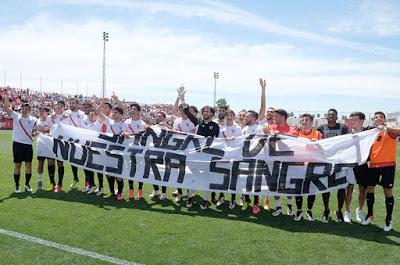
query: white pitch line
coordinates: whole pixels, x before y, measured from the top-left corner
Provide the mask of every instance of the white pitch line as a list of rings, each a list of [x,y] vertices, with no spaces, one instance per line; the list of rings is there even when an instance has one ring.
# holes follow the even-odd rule
[[[9,236],[23,240],[50,247],[58,249],[67,252],[80,255],[85,256],[115,264],[124,265],[141,265],[141,264],[128,261],[97,253],[78,248],[73,247],[66,245],[50,241],[35,237],[20,233],[0,228],[0,234],[8,235]]]

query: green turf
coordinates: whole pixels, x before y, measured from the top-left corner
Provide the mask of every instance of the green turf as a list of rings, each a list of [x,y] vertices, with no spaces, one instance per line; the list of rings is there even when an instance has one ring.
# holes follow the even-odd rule
[[[394,231],[386,233],[382,230],[385,214],[383,193],[381,188],[377,189],[375,206],[377,219],[370,226],[363,226],[355,222],[351,224],[338,224],[334,219],[327,224],[317,221],[313,223],[307,221],[295,222],[286,215],[275,218],[270,213],[262,210],[258,217],[252,216],[251,211],[229,210],[226,205],[220,209],[213,207],[205,211],[199,210],[200,197],[191,210],[186,209],[185,202],[178,204],[171,200],[161,203],[146,198],[151,189],[151,185],[145,185],[146,200],[125,201],[121,202],[84,195],[78,190],[69,188],[72,179],[70,167],[66,165],[65,192],[60,194],[41,192],[13,194],[14,187],[12,174],[13,166],[9,131],[0,131],[0,227],[29,235],[134,262],[146,264],[346,264],[400,264],[400,242],[399,185],[395,186]],[[0,235],[0,264],[40,264],[79,264],[105,264],[92,259]],[[322,210],[322,201],[319,195],[314,208],[314,213],[319,220]],[[335,209],[336,200],[334,192],[331,197],[331,209]],[[32,187],[37,182],[35,173],[32,180]],[[353,211],[357,200],[353,200]],[[80,170],[80,180],[84,173]],[[357,198],[357,190],[352,197]],[[47,174],[45,180],[48,185]]]

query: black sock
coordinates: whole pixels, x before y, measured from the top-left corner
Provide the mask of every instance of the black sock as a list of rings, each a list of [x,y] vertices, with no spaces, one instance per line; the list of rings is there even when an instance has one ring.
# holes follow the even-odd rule
[[[338,208],[339,211],[342,211],[343,206],[345,201],[346,195],[346,190],[344,189],[339,189],[337,192]]]
[[[387,210],[386,221],[388,222],[392,220],[392,215],[394,204],[394,197],[393,196],[385,198],[386,212]]]
[[[179,194],[182,195],[183,193],[181,188],[179,188],[177,189]]]
[[[374,193],[367,193],[366,196],[366,200],[368,211],[367,217],[373,216],[373,207],[375,200]]]
[[[103,187],[103,174],[99,173],[96,175],[98,176],[99,188],[102,189]]]
[[[251,201],[249,195],[244,195],[245,201],[248,203],[252,202]]]
[[[231,194],[231,202],[234,202],[236,199],[236,194]]]
[[[78,168],[74,166],[71,166],[72,172],[73,172],[74,180],[77,181],[79,180],[78,175]]]
[[[303,198],[302,196],[296,196],[295,199],[297,210],[300,211],[302,210]]]
[[[115,189],[114,186],[115,188],[114,184],[115,185],[114,181],[115,183],[115,178],[113,177],[107,177],[107,179],[109,186],[110,192],[113,196],[115,193]]]
[[[162,193],[166,193],[167,189],[167,187],[166,186],[162,186]]]
[[[128,180],[129,189],[133,189],[134,188],[133,185],[134,187],[134,182],[132,180]]]
[[[122,194],[123,190],[124,182],[122,180],[120,181],[117,180],[118,194]]]
[[[32,174],[25,174],[26,179],[25,180],[25,184],[26,186],[30,186],[30,181]]]
[[[58,178],[59,176],[58,184],[59,186],[63,186],[62,185],[64,174],[64,167],[58,167]]]
[[[20,174],[14,174],[14,178],[16,189],[18,189],[20,185],[19,182],[20,178]]]
[[[87,178],[88,184],[91,188],[92,187],[95,186],[94,177],[94,173],[93,171],[89,171],[88,174]]]
[[[316,197],[315,195],[309,195],[307,199],[307,209],[311,211],[311,210],[313,207]]]
[[[48,165],[48,171],[50,182],[54,187],[55,185],[55,181],[54,177],[55,171],[55,165]]]
[[[154,191],[158,191],[159,190],[159,186],[157,185],[153,185],[153,187]]]
[[[139,182],[139,187],[137,188],[141,190],[143,186],[143,182]]]
[[[214,193],[213,191],[211,194],[211,201],[215,201],[216,195],[215,191]]]
[[[258,205],[259,197],[258,195],[254,195],[254,200],[253,204],[256,205]]]
[[[324,207],[324,211],[329,211],[329,204],[330,194],[328,191],[327,193],[323,193],[322,195]]]

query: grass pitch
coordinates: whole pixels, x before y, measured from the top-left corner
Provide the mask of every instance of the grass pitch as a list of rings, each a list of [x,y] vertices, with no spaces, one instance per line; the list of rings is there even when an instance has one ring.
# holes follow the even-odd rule
[[[261,210],[258,216],[253,216],[250,207],[245,213],[238,209],[229,210],[226,202],[220,209],[213,206],[204,212],[199,206],[201,200],[198,196],[192,209],[186,209],[184,201],[176,204],[170,195],[172,188],[167,189],[169,200],[162,202],[146,198],[151,191],[151,185],[144,185],[144,199],[120,202],[115,199],[105,199],[90,195],[82,194],[79,189],[70,189],[69,185],[72,181],[72,173],[69,165],[65,165],[64,192],[60,194],[36,190],[36,161],[34,160],[31,186],[35,189],[33,194],[14,194],[13,167],[10,131],[0,131],[0,228],[14,231],[79,248],[122,259],[144,264],[395,264],[400,264],[400,212],[399,208],[400,190],[398,180],[395,186],[394,230],[388,233],[383,232],[385,209],[382,187],[377,187],[375,209],[376,220],[370,226],[363,226],[356,222],[349,224],[340,224],[336,222],[335,214],[331,213],[332,221],[326,224],[319,221],[323,209],[321,196],[317,196],[313,212],[317,218],[316,222],[303,221],[295,222],[292,217],[287,216],[273,217],[270,211]],[[0,234],[0,264],[108,264],[105,262],[20,240]],[[331,210],[336,209],[336,191],[331,196]],[[357,190],[353,195],[352,216],[356,207]],[[44,186],[50,183],[45,169]],[[79,170],[80,185],[84,179],[83,171]],[[24,172],[22,171],[21,185],[24,181]],[[104,190],[108,191],[106,179]],[[126,187],[124,197],[128,197]],[[400,177],[397,170],[396,179]]]

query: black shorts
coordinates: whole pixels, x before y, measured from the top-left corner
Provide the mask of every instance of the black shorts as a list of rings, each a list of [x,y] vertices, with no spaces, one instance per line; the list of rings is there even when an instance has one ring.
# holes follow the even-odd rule
[[[43,161],[47,159],[47,157],[42,156],[38,156],[37,159],[39,161]]]
[[[357,182],[360,186],[367,187],[368,185],[368,166],[367,164],[363,164],[354,168],[353,169],[354,174]]]
[[[19,143],[17,142],[13,142],[13,151],[14,163],[31,162],[32,162],[33,156],[33,152],[32,145]]]
[[[386,166],[388,167],[373,168],[369,168],[368,171],[368,186],[375,186],[378,184],[382,186],[384,188],[393,188],[394,184],[395,168],[397,167],[393,166]]]

